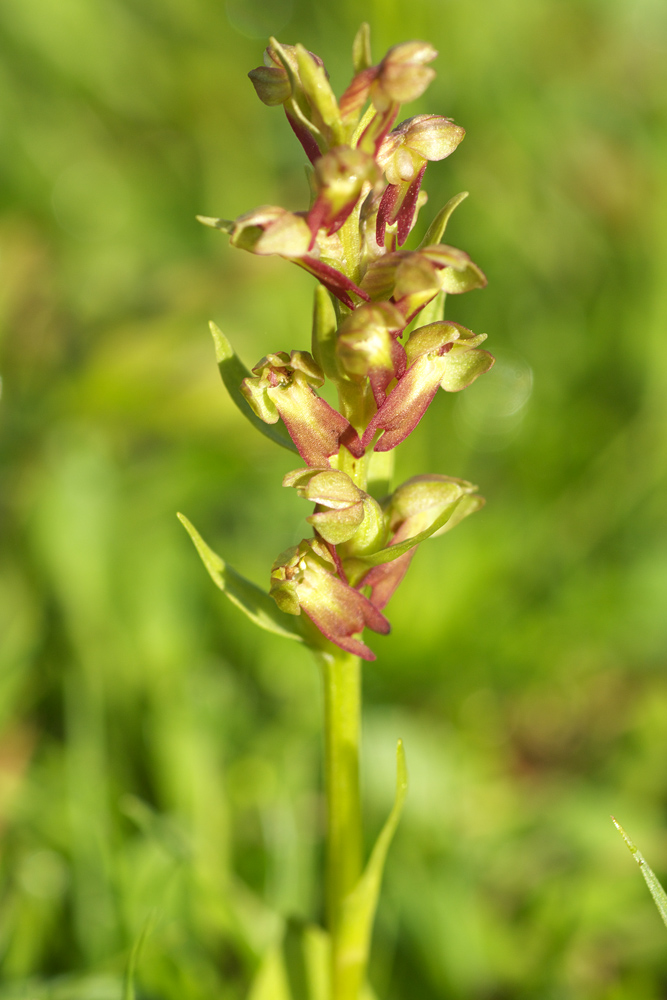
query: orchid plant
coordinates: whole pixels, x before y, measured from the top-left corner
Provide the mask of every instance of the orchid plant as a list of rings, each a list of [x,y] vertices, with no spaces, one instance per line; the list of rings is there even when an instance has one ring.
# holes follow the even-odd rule
[[[464,251],[442,243],[448,219],[467,193],[456,194],[436,216],[417,249],[404,247],[427,198],[421,185],[428,162],[447,158],[464,138],[464,129],[440,114],[421,114],[396,124],[400,105],[419,98],[434,77],[435,49],[418,40],[393,46],[378,64],[371,60],[369,27],[363,24],[353,43],[353,80],[337,101],[321,59],[300,45],[284,45],[271,38],[264,64],[248,74],[260,99],[269,106],[281,106],[309,161],[310,207],[300,212],[264,205],[232,221],[199,216],[200,222],[229,234],[231,245],[258,255],[278,255],[311,273],[316,280],[311,352],[275,350],[247,371],[222,332],[211,323],[220,374],[234,402],[255,427],[276,443],[297,453],[304,464],[284,476],[283,483],[314,507],[306,519],[313,533],[277,557],[271,570],[268,593],[243,578],[209,548],[188,520],[181,517],[216,585],[261,628],[305,644],[315,655],[323,673],[327,823],[326,846],[326,928],[307,927],[301,937],[309,996],[321,1000],[353,1000],[373,996],[365,979],[369,947],[385,858],[398,821],[407,785],[404,752],[398,741],[396,803],[368,858],[364,861],[359,784],[360,662],[376,659],[363,637],[364,628],[386,636],[391,626],[383,611],[402,579],[420,543],[448,531],[485,503],[471,483],[436,472],[415,476],[390,492],[395,448],[415,429],[439,389],[458,393],[491,368],[494,358],[479,346],[486,338],[444,318],[445,297],[485,286],[485,275]],[[279,947],[264,963],[251,993],[253,1000],[295,997]],[[338,392],[338,410],[317,393],[328,378]]]

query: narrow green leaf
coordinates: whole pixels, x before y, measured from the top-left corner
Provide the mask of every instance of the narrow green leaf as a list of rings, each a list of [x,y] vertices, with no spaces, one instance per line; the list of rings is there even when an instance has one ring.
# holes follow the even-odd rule
[[[123,994],[123,1000],[136,1000],[136,994],[134,986],[135,975],[138,961],[146,939],[153,925],[154,914],[152,912],[146,920],[140,933],[135,940],[131,950],[124,979]]]
[[[429,227],[425,236],[420,245],[419,249],[428,246],[438,245],[442,240],[449,220],[453,212],[463,200],[468,197],[469,192],[461,192],[450,199],[437,215]]]
[[[177,516],[188,532],[206,568],[214,582],[225,595],[257,625],[261,628],[287,638],[303,641],[298,618],[286,615],[280,611],[272,598],[258,587],[243,577],[225,563],[204,541],[189,520],[179,512]]]
[[[326,376],[333,381],[338,381],[340,377],[335,353],[337,325],[336,313],[329,292],[319,283],[315,286],[313,313],[312,340],[312,354]]]
[[[251,988],[248,1000],[330,1000],[330,973],[331,951],[330,937],[322,928],[295,920],[288,920],[282,942],[275,945],[265,955]]]
[[[415,325],[416,328],[429,325],[438,322],[442,322],[444,319],[446,294],[441,290],[422,310],[418,315]]]
[[[342,126],[339,107],[325,70],[313,57],[303,45],[297,43],[295,49],[301,82],[306,95],[312,106],[316,107],[325,125],[332,129],[336,142],[343,142]]]
[[[352,51],[354,72],[356,75],[372,65],[371,41],[370,36],[370,26],[367,22],[363,22],[360,27],[354,39]]]
[[[276,424],[268,424],[261,420],[251,409],[241,392],[240,385],[244,378],[250,377],[251,373],[239,359],[229,341],[215,323],[210,321],[209,325],[213,338],[219,372],[232,400],[240,411],[257,430],[274,442],[298,454],[298,450],[289,435],[283,421],[279,420]]]
[[[623,838],[628,848],[638,864],[658,910],[663,921],[667,927],[667,894],[659,881],[636,846],[616,819],[612,816],[612,820],[616,828]]]
[[[377,552],[363,558],[363,563],[368,567],[380,565],[395,560],[442,528],[453,514],[461,500],[465,498],[465,495],[448,505],[434,521],[430,527],[406,540],[395,545],[386,547]]]
[[[276,945],[266,954],[254,979],[247,1000],[292,1000],[284,961],[280,946]]]
[[[343,904],[336,951],[339,962],[346,970],[351,980],[357,978],[357,989],[363,980],[369,952],[373,924],[379,896],[386,857],[400,818],[407,792],[408,782],[407,770],[403,745],[400,739],[397,745],[397,774],[395,798],[392,809],[378,837],[361,878]]]
[[[230,235],[233,233],[235,226],[235,222],[230,220],[199,215],[195,217],[200,223],[208,227],[218,229]]]
[[[289,109],[292,115],[298,119],[311,134],[322,151],[326,148],[321,131],[306,117],[299,104],[299,95],[303,90],[301,82],[295,73],[288,59],[282,46],[272,35],[269,40],[270,47],[274,49],[288,77],[292,92],[289,102]]]

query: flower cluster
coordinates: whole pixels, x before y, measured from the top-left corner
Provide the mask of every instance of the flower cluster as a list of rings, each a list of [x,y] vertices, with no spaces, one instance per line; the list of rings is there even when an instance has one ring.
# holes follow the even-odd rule
[[[455,196],[435,218],[421,246],[411,250],[404,247],[426,197],[421,185],[428,162],[447,158],[464,138],[464,130],[447,117],[424,113],[395,124],[401,104],[419,98],[434,76],[435,49],[419,40],[394,46],[376,65],[371,61],[368,31],[364,25],[354,42],[354,79],[337,101],[321,59],[301,46],[282,45],[273,38],[265,52],[265,64],[248,74],[260,98],[266,105],[281,105],[308,158],[311,193],[309,209],[297,212],[265,205],[232,221],[199,217],[201,222],[229,233],[232,245],[259,255],[278,255],[311,273],[317,280],[311,353],[300,351],[269,353],[241,380],[240,392],[262,425],[281,425],[305,464],[282,481],[315,507],[307,520],[315,534],[279,556],[272,569],[270,595],[286,615],[305,614],[312,624],[310,643],[329,641],[368,660],[375,657],[359,636],[365,627],[386,634],[390,626],[382,611],[406,571],[418,544],[429,536],[445,531],[484,503],[470,483],[441,475],[416,476],[386,496],[387,455],[415,429],[439,389],[457,393],[490,368],[494,358],[479,347],[485,337],[444,319],[444,296],[483,287],[487,279],[464,251],[441,243],[450,214],[465,195]],[[340,407],[336,410],[317,393],[327,378],[337,387]]]

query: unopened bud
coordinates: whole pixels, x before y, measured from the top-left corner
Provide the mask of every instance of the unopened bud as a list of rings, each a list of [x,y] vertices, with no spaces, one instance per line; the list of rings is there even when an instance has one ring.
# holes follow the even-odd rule
[[[393,374],[395,337],[405,326],[405,320],[401,312],[389,302],[378,302],[360,306],[348,316],[339,329],[336,352],[342,366],[347,373],[359,376],[366,376],[375,371],[387,371]]]
[[[415,100],[424,92],[435,76],[435,71],[425,65],[437,57],[437,52],[430,44],[419,41],[398,44],[390,49],[379,65],[378,72],[370,88],[371,100],[378,111],[384,111],[393,103],[404,103]]]

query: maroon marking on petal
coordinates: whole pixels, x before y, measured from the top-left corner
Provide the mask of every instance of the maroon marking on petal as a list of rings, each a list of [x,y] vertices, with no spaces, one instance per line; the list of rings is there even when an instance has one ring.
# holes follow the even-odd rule
[[[397,379],[401,379],[406,372],[407,364],[407,358],[404,346],[396,340],[393,340],[391,347],[392,361],[394,368],[394,374]]]
[[[323,544],[325,544],[335,565],[338,576],[346,583],[349,583],[342,561],[338,553],[335,545],[322,539]],[[323,537],[317,531],[318,536],[321,538]]]
[[[417,545],[395,560],[372,568],[361,582],[360,586],[370,586],[372,590],[370,599],[376,608],[383,609],[386,605],[406,574],[413,557],[417,550]]]
[[[307,215],[307,222],[311,231],[311,239],[308,249],[309,253],[314,247],[319,229],[324,226],[328,208],[325,198],[320,193]]]
[[[369,381],[376,405],[377,410],[383,405],[386,399],[386,390],[393,377],[392,372],[384,369],[377,369],[369,373]]]
[[[383,193],[378,210],[376,221],[376,241],[379,247],[385,247],[385,237],[386,227],[392,220],[392,215],[395,207],[399,192],[398,185],[389,184]]]
[[[414,429],[422,418],[436,394],[441,376],[436,369],[435,374],[428,369],[428,359],[424,355],[412,365],[390,393],[382,406],[370,421],[362,437],[362,445],[368,446],[378,431],[385,431],[373,450],[380,452],[391,450],[405,439]]]
[[[356,430],[349,423],[340,436],[339,443],[345,446],[355,458],[362,458],[366,450],[363,446]]]
[[[398,246],[402,246],[412,229],[414,218],[416,205],[424,174],[427,164],[424,164],[420,171],[410,185],[404,198],[399,212],[397,218],[397,242]]]
[[[357,201],[353,201],[344,207],[333,219],[329,224],[327,231],[327,235],[333,235],[341,228],[354,209]]]
[[[309,467],[323,467],[329,465],[328,458],[337,453],[344,437],[347,448],[351,449],[347,441],[361,453],[354,457],[361,457],[364,452],[356,432],[351,426],[348,420],[335,410],[323,399],[311,390],[301,391],[296,396],[291,387],[280,392],[274,402],[299,453]]]
[[[310,619],[319,631],[329,640],[341,648],[369,662],[376,660],[376,655],[362,641],[349,636],[334,634],[326,630],[316,615],[303,608],[304,612]]]
[[[351,279],[333,267],[312,256],[307,255],[295,262],[309,271],[346,305],[353,309],[355,304],[348,294],[351,290],[365,301],[370,301],[370,296],[356,285]]]
[[[342,118],[344,118],[360,110],[365,102],[372,83],[379,71],[379,66],[374,66],[362,71],[356,75],[342,95],[339,101],[339,106]]]
[[[305,127],[299,122],[285,109],[286,116],[293,131],[303,148],[311,163],[315,164],[322,154],[315,140]]]
[[[375,139],[375,156],[377,156],[381,146],[392,127],[398,114],[400,107],[399,103],[392,103],[384,113],[384,117],[380,126],[380,130]],[[366,134],[375,122],[375,118],[370,122],[359,141],[360,146]]]

